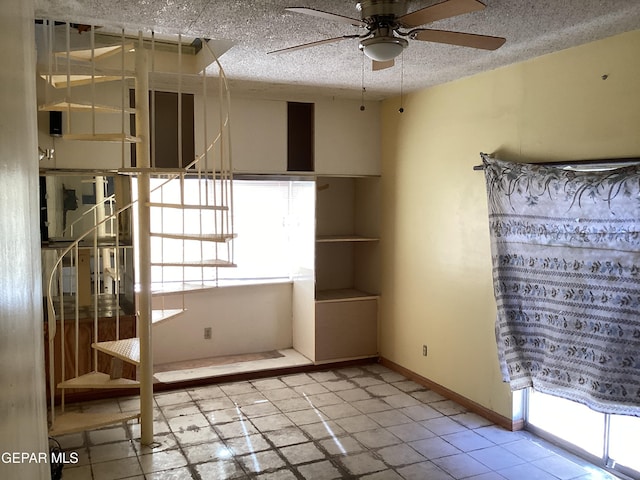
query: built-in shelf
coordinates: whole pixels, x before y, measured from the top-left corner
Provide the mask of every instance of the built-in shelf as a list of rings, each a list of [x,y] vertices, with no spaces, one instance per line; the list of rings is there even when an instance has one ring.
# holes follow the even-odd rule
[[[354,242],[375,242],[379,240],[378,238],[352,234],[346,235],[320,235],[316,238],[316,242],[321,243],[331,243]]]
[[[315,328],[314,361],[323,362],[375,356],[377,352],[377,329],[379,278],[379,177],[368,177],[323,176],[317,178],[316,211],[315,289]]]
[[[320,290],[316,292],[316,303],[326,302],[355,301],[371,299],[377,299],[379,295],[362,291],[355,289],[334,289],[330,290]]]

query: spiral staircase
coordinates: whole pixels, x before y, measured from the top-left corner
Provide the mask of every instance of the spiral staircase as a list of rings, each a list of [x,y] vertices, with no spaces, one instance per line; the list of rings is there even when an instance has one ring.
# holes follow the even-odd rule
[[[141,421],[141,443],[153,442],[153,379],[151,325],[179,315],[183,309],[166,309],[153,297],[216,282],[219,268],[233,268],[232,166],[229,145],[229,94],[224,72],[207,40],[197,40],[196,54],[186,53],[181,35],[172,41],[158,40],[152,32],[131,35],[123,30],[114,35],[98,27],[43,21],[40,31],[45,49],[39,56],[39,73],[46,83],[46,97],[39,110],[63,112],[66,120],[62,141],[84,142],[88,145],[121,144],[120,166],[110,170],[120,188],[110,195],[101,174],[86,173],[95,184],[95,205],[84,215],[93,218],[92,226],[79,234],[74,223],[66,227],[61,238],[52,239],[43,255],[44,289],[46,296],[46,333],[50,436],[56,436],[134,420]],[[151,146],[154,140],[153,99],[156,83],[171,82],[181,99],[184,85],[197,86],[203,118],[195,123],[203,128],[194,159],[181,159],[182,149],[178,148],[176,167],[156,168]],[[140,392],[140,409],[132,412],[83,413],[65,406],[65,393],[80,389],[123,389]],[[104,85],[121,92],[120,105],[106,105],[97,101]],[[207,126],[209,97],[217,107],[218,127],[213,133]],[[135,107],[129,107],[129,90],[135,84]],[[215,95],[210,95],[211,83],[218,87]],[[181,147],[181,126],[176,134]],[[57,174],[54,166],[45,173]],[[119,125],[110,131],[103,126]]]

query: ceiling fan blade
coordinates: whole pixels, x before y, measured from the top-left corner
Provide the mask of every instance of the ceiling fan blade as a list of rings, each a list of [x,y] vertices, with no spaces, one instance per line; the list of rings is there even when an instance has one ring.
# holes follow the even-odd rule
[[[413,27],[429,23],[463,14],[481,10],[485,8],[484,4],[478,0],[445,0],[443,2],[408,13],[398,18],[399,23],[406,27]]]
[[[417,40],[455,45],[488,50],[495,50],[500,47],[506,42],[505,38],[458,32],[437,30],[425,29],[420,29],[412,32],[410,38]]]
[[[325,19],[328,20],[335,21],[361,27],[365,27],[368,25],[366,23],[360,20],[324,11],[310,8],[302,7],[290,7],[285,10],[300,13]]]
[[[389,68],[394,66],[395,62],[394,59],[390,59],[392,60],[384,61],[377,61],[373,60],[372,63],[372,69],[373,71],[377,71]]]
[[[345,35],[345,36],[330,38],[308,43],[298,45],[268,52],[266,53],[270,54],[275,54],[289,52],[317,46],[325,44],[337,42],[346,39],[355,38],[359,38],[359,35]]]

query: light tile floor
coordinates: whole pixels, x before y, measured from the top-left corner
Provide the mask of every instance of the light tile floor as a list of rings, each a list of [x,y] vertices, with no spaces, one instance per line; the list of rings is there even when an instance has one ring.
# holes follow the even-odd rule
[[[65,466],[63,480],[161,479],[166,480],[198,479],[203,480],[240,479],[278,480],[298,479],[443,480],[468,478],[480,480],[615,479],[612,475],[550,445],[527,432],[509,432],[429,390],[378,364],[207,386],[155,395],[154,445],[142,446],[139,441],[141,427],[136,423],[58,437],[63,449],[80,454],[79,464]],[[80,404],[75,407],[84,411],[130,411],[138,408],[137,397]]]

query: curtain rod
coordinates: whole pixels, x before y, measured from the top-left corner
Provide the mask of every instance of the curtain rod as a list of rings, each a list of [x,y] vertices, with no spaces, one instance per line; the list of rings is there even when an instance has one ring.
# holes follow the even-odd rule
[[[538,164],[544,165],[565,167],[578,166],[594,166],[601,165],[606,166],[619,165],[621,166],[640,163],[640,157],[627,157],[623,158],[611,158],[601,159],[579,160],[544,162]],[[483,164],[473,166],[473,171],[480,171],[484,170],[484,164]]]

